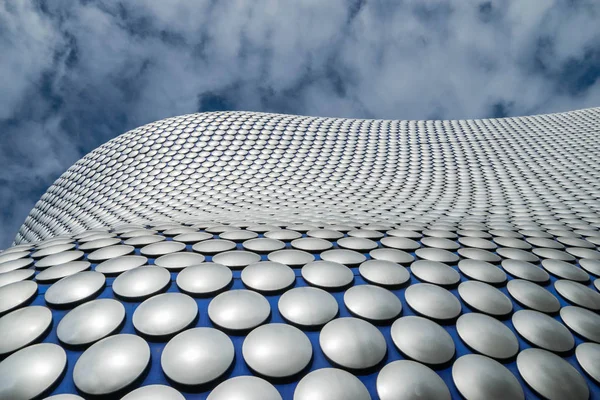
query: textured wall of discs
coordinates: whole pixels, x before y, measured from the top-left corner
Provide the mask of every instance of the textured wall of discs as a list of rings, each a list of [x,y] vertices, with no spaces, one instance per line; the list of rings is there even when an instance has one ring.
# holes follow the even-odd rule
[[[599,159],[598,128],[599,108],[570,113],[495,120],[433,121],[387,121],[320,118],[254,113],[218,113],[196,114],[159,121],[128,132],[107,143],[80,160],[53,184],[36,205],[16,237],[16,243],[37,241],[61,234],[130,222],[151,222],[163,219],[185,223],[190,216],[220,223],[242,221],[274,223],[363,224],[376,222],[392,224],[413,221],[424,224],[436,222],[454,224],[463,221],[543,225],[562,222],[588,224],[587,219],[597,218]]]
[[[598,108],[570,113],[511,119],[455,121],[366,121],[249,113],[196,114],[159,121],[127,133],[97,149],[70,168],[42,197],[17,235],[17,245],[0,253],[0,398],[72,398],[181,399],[395,399],[486,398],[600,398],[600,250]]]

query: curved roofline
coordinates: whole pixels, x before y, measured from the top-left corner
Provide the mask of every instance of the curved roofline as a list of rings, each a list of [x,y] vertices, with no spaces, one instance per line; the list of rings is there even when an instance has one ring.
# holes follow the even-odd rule
[[[146,123],[141,126],[168,119],[192,115],[204,115],[226,113],[244,113],[262,115],[268,115],[287,116],[308,118],[339,119],[357,121],[399,122],[450,122],[473,121],[487,121],[525,119],[534,118],[540,118],[552,116],[567,115],[577,114],[588,111],[600,112],[600,106],[577,109],[550,113],[534,114],[530,114],[493,118],[474,118],[452,119],[389,119],[367,118],[358,118],[335,116],[311,115],[284,113],[244,110],[227,110],[199,112],[176,115],[155,120]]]

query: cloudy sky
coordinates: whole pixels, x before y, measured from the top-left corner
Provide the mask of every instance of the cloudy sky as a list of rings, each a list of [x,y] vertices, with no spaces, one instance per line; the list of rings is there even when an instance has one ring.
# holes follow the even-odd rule
[[[111,138],[140,125],[174,115],[215,110],[248,110],[345,117],[407,119],[447,119],[497,117],[562,111],[600,105],[600,2],[596,0],[475,1],[373,0],[234,1],[144,0],[133,1],[17,0],[0,3],[0,248],[8,247],[28,212],[51,183],[79,158]]]

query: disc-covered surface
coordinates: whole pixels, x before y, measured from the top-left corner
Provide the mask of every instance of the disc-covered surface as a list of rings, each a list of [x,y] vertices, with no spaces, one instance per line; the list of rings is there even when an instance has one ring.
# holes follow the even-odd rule
[[[158,121],[121,135],[84,157],[60,177],[35,206],[16,237],[17,246],[0,253],[0,309],[3,331],[18,332],[23,339],[0,357],[0,392],[51,395],[72,394],[85,398],[92,394],[137,398],[157,389],[174,398],[219,399],[231,394],[250,393],[266,399],[372,399],[402,398],[410,388],[438,398],[515,396],[535,399],[559,393],[600,399],[597,362],[600,235],[600,143],[597,139],[598,108],[569,113],[509,119],[445,121],[386,121],[304,117],[243,112],[195,114]],[[44,307],[37,322],[27,308]]]

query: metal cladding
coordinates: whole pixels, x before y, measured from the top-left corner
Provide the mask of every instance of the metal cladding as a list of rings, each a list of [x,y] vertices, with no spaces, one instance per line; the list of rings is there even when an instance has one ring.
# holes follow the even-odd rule
[[[194,114],[162,120],[125,133],[88,154],[61,176],[40,199],[17,234],[14,246],[0,253],[0,398],[92,398],[238,400],[469,399],[600,398],[600,112],[599,108],[556,114],[504,119],[440,121],[400,121],[360,120],[239,112]]]

